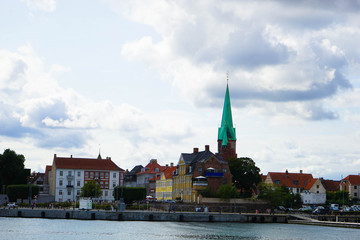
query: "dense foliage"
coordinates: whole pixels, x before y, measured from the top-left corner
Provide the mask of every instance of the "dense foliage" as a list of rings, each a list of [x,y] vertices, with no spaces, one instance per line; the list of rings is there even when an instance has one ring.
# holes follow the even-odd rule
[[[298,194],[292,194],[286,186],[277,186],[272,184],[268,184],[262,183],[258,185],[259,193],[258,198],[268,200],[271,206],[274,207],[282,206],[287,207],[299,207],[302,205],[301,196]]]
[[[250,158],[233,158],[228,161],[230,171],[233,177],[232,178],[234,184],[236,188],[240,190],[240,196],[243,197],[250,197],[252,194],[253,190],[255,190],[258,183],[261,182],[260,169],[256,166],[254,161]]]
[[[95,180],[91,180],[91,181],[86,182],[82,188],[81,189],[81,197],[86,197],[97,198],[102,196],[102,191],[100,186]]]
[[[33,185],[11,185],[7,187],[7,194],[11,202],[15,202],[18,199],[28,199],[29,197],[33,198],[34,196],[39,194],[39,186]]]
[[[24,169],[25,156],[24,158],[24,156],[20,154],[21,155],[16,154],[16,152],[9,149],[6,149],[3,154],[0,154],[0,191],[2,194],[5,189],[2,187],[5,186],[20,184],[26,184],[27,182],[27,178],[30,174],[30,170],[28,169]]]
[[[326,200],[327,204],[339,204],[340,206],[343,205],[351,205],[350,197],[349,192],[348,192],[344,190],[339,190],[341,191],[327,191],[326,194]]]
[[[125,203],[128,204],[132,203],[134,201],[138,201],[145,200],[146,196],[146,188],[138,187],[115,187],[113,193],[115,200],[119,200],[122,198],[123,198]]]
[[[224,199],[228,199],[236,197],[237,193],[236,189],[233,185],[229,184],[224,184],[219,187],[216,193],[216,196],[219,198]]]

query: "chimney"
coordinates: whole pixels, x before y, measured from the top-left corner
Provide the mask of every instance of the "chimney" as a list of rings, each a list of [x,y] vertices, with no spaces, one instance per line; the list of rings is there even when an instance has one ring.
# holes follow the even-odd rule
[[[167,167],[170,165],[166,164],[166,168]]]
[[[54,158],[58,157],[56,156],[58,155],[54,154]]]
[[[205,151],[208,152],[210,151],[209,146],[210,145],[205,145]]]
[[[193,151],[193,153],[198,153],[199,148],[198,150],[198,148],[194,148]]]
[[[72,156],[71,154],[70,158],[74,157]]]
[[[300,170],[300,174],[303,174],[303,170]]]
[[[289,178],[288,170],[286,169],[285,174],[287,179],[288,178]]]
[[[170,165],[170,167],[173,167],[174,165],[175,164],[171,162]]]

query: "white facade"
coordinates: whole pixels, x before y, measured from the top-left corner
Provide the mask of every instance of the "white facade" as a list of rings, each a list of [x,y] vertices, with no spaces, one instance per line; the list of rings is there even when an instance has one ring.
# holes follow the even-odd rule
[[[325,204],[326,202],[326,193],[313,193],[308,191],[304,191],[306,192],[300,193],[303,204]]]
[[[56,169],[56,173],[55,194],[55,201],[61,202],[68,201],[75,201],[79,199],[81,193],[81,189],[87,181],[94,180],[96,179],[102,190],[102,195],[97,197],[100,201],[114,201],[113,192],[114,188],[120,184],[122,184],[123,178],[123,172],[107,170],[92,170],[70,169]]]

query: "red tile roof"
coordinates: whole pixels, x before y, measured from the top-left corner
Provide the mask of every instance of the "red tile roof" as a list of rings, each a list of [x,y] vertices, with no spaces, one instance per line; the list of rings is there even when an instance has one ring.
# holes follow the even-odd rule
[[[288,187],[297,188],[305,188],[305,187],[313,178],[312,174],[300,173],[295,173],[277,172],[269,172],[268,174],[273,182],[278,181],[280,186],[284,185]]]
[[[52,166],[50,165],[46,165],[45,174],[47,177],[49,172],[50,170],[51,172]]]
[[[164,172],[166,180],[167,179],[171,179],[173,177],[173,173],[176,169],[178,167],[174,166],[172,167],[167,167]]]
[[[267,175],[265,175],[261,174],[262,183],[263,181],[264,183],[267,177]]]
[[[146,170],[144,171],[145,172],[141,171],[137,173],[138,175],[147,173],[154,174],[160,173],[167,167],[159,165],[156,160],[151,160],[145,167]],[[159,171],[155,171],[156,167],[158,170]]]
[[[347,180],[349,181],[351,185],[360,185],[360,175],[348,175],[347,177],[342,180]]]
[[[306,185],[304,189],[305,190],[310,190],[311,188],[315,183],[315,182],[319,179],[315,178],[313,179],[312,179],[306,183]]]
[[[81,158],[72,158],[58,157],[54,156],[54,162],[57,169],[74,169],[95,170],[104,170],[121,171],[125,171],[119,167],[109,158],[103,159]]]

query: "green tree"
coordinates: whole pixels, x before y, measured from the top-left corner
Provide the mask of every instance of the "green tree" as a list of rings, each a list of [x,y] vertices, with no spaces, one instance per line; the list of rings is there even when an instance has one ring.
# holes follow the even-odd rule
[[[3,154],[0,154],[0,185],[1,183],[0,191],[3,192],[6,186],[17,184],[26,184],[27,182],[27,178],[30,174],[30,170],[24,168],[25,157],[24,156],[20,154],[21,155],[16,154],[16,152],[9,149],[6,149]]]
[[[228,199],[233,198],[235,197],[237,193],[236,189],[233,185],[229,184],[223,184],[225,185],[220,185],[220,186],[217,191],[216,194],[217,197],[223,199]]]
[[[30,198],[31,197],[32,199],[34,195],[38,195],[39,193],[39,186],[35,185],[9,185],[7,188],[7,194],[11,202],[15,202],[18,199],[28,199],[29,195],[31,194]]]
[[[337,191],[327,191],[326,194],[326,202],[329,204],[339,204],[340,206],[344,204],[345,205],[350,205],[350,197],[349,192],[348,192],[344,190],[341,190]]]
[[[271,184],[262,183],[258,185],[259,193],[258,198],[268,200],[271,206],[274,207],[282,206],[287,207],[297,207],[301,206],[302,202],[301,201],[301,197],[299,194],[295,194],[291,193],[289,189],[285,186],[278,186]]]
[[[260,169],[256,166],[254,161],[250,158],[244,157],[246,158],[235,158],[229,159],[229,163],[228,161],[230,171],[232,175],[232,180],[234,184],[237,189],[240,189],[240,193],[241,197],[250,197],[252,194],[252,190],[255,189],[258,183],[261,182]]]
[[[88,197],[97,198],[101,196],[102,196],[102,191],[100,186],[95,180],[91,180],[84,184],[84,185],[81,189],[81,197]]]

